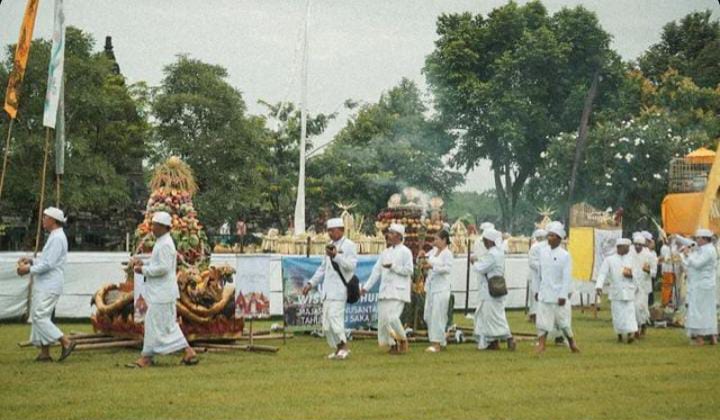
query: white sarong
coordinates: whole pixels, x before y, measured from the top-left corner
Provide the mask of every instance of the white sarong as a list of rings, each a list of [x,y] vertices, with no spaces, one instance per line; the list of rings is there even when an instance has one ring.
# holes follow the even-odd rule
[[[611,300],[611,310],[613,327],[616,334],[626,334],[638,332],[638,323],[636,317],[635,303],[631,300]]]
[[[444,347],[447,345],[446,334],[445,335],[448,319],[448,309],[450,297],[450,291],[442,291],[444,292],[430,293],[426,295],[424,311],[424,319],[427,325],[429,341],[435,343],[439,343]]]
[[[562,332],[565,337],[569,338],[573,338],[573,334],[571,326],[571,321],[572,311],[568,309],[569,301],[566,301],[565,305],[561,306],[556,303],[538,302],[536,318],[536,327],[538,331],[538,336],[544,336],[556,329]]]
[[[687,316],[685,324],[686,331],[689,337],[712,335],[718,335],[717,312],[716,304],[717,298],[715,291],[711,290],[694,290],[688,294],[688,301]]]
[[[148,308],[144,320],[144,338],[142,355],[146,357],[151,357],[158,354],[169,354],[183,349],[188,347],[188,343],[183,334],[177,322],[176,307],[176,302],[169,303],[149,303]]]
[[[335,350],[339,344],[346,342],[345,327],[345,310],[346,302],[339,300],[324,300],[323,305],[322,324],[323,332],[326,338],[328,345]]]
[[[510,329],[505,314],[504,297],[499,298],[482,299],[475,313],[475,326],[474,331],[478,344],[478,348],[483,349],[487,348],[493,341],[501,340],[505,340],[511,337]]]
[[[396,344],[396,340],[393,335],[400,340],[407,340],[404,328],[400,319],[404,308],[405,302],[394,299],[382,299],[378,301],[378,342],[380,346],[392,346]]]
[[[636,315],[636,320],[639,327],[649,324],[650,318],[649,308],[648,301],[648,294],[641,287],[636,291],[635,298],[635,304],[634,304]]]
[[[59,299],[60,294],[51,293],[37,290],[33,290],[31,302],[31,330],[30,341],[35,346],[47,346],[59,341],[63,334],[52,322],[51,318],[55,307]]]

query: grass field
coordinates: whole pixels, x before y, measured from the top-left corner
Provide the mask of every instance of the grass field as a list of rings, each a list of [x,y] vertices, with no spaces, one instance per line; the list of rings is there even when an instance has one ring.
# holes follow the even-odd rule
[[[176,366],[180,356],[159,357],[159,366],[143,370],[129,370],[122,366],[138,357],[132,350],[112,350],[76,353],[63,363],[43,364],[34,363],[35,349],[21,349],[15,344],[28,338],[29,325],[0,324],[0,419],[440,419],[720,419],[720,347],[690,347],[681,329],[651,329],[647,338],[633,345],[616,344],[607,309],[595,321],[589,313],[574,312],[573,325],[582,354],[571,354],[563,347],[550,346],[546,354],[534,356],[532,342],[520,342],[517,352],[478,352],[473,344],[452,345],[442,354],[425,354],[423,345],[415,343],[410,354],[403,357],[385,355],[372,340],[352,341],[352,357],[345,361],[325,361],[328,350],[323,339],[298,335],[276,354],[218,353],[201,355],[201,364],[194,367]],[[507,313],[514,331],[533,332],[520,311]],[[64,331],[90,331],[89,324],[62,324]],[[457,315],[458,323],[470,326],[470,321]]]

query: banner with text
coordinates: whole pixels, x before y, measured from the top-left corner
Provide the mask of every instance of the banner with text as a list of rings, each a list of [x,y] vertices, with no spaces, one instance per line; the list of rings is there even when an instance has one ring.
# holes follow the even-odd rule
[[[321,326],[322,321],[322,284],[306,296],[302,294],[303,287],[311,278],[322,262],[322,256],[308,258],[304,257],[285,257],[282,260],[283,300],[285,319],[287,326],[292,329],[310,329]],[[345,327],[351,329],[377,327],[377,301],[379,286],[379,281],[373,288],[355,304],[346,305]],[[367,281],[377,260],[378,256],[359,256],[356,272],[361,284]]]

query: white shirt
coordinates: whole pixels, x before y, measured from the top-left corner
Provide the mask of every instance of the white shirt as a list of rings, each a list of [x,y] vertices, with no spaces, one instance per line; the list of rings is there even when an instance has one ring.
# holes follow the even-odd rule
[[[151,257],[147,264],[143,266],[142,273],[144,277],[146,294],[145,298],[148,303],[171,303],[176,301],[180,296],[177,281],[176,273],[177,255],[174,243],[170,234],[166,233],[157,239],[152,251]]]
[[[385,249],[381,254],[376,263],[369,278],[362,288],[366,291],[372,289],[376,282],[381,279],[380,289],[378,299],[381,300],[399,300],[410,303],[412,276],[414,269],[412,252],[404,244],[399,244]],[[382,266],[386,264],[391,264],[390,269]]]
[[[672,248],[667,244],[663,244],[660,251],[660,254],[663,259],[662,268],[662,273],[672,273],[674,272],[672,260],[673,256],[676,252],[674,245]]]
[[[67,258],[68,246],[67,239],[62,228],[57,228],[50,233],[40,256],[33,264],[30,269],[30,272],[33,276],[33,290],[41,291],[60,295],[62,294],[64,281],[64,269]]]
[[[683,255],[683,264],[687,269],[688,292],[695,291],[710,291],[715,289],[716,285],[716,266],[718,257],[715,248],[711,242],[702,246],[698,246],[687,256]]]
[[[488,279],[497,276],[504,276],[504,252],[500,246],[493,246],[473,264],[473,268],[479,273],[478,286],[478,294],[479,300],[484,300],[495,299],[489,294]]]
[[[541,248],[540,252],[539,263],[538,301],[548,303],[557,303],[559,299],[568,299],[571,291],[572,279],[571,280],[572,264],[572,260],[568,252],[560,246],[553,248],[549,245]]]
[[[427,255],[427,260],[432,266],[425,283],[425,289],[428,294],[451,291],[451,274],[454,258],[452,253],[449,249],[449,247],[445,247],[440,253],[437,248],[433,248]]]
[[[653,249],[652,251],[649,247],[644,247],[643,252],[649,259],[650,269],[650,274],[651,278],[655,278],[657,274],[658,261],[658,257],[657,252]]]
[[[533,244],[530,248],[528,252],[529,272],[532,290],[539,290],[537,289],[539,282],[539,268],[540,266],[539,261],[541,248],[548,245],[546,241],[540,241]]]
[[[637,272],[637,276],[638,286],[643,293],[650,293],[652,290],[652,276],[651,278],[653,259],[649,251],[645,248],[639,253],[635,251],[633,246],[628,254],[631,258],[633,270]],[[650,272],[643,271],[646,264],[649,268]]]
[[[327,255],[324,257],[323,261],[314,274],[310,281],[312,288],[317,287],[321,282],[323,285],[323,300],[328,300],[347,301],[347,288],[337,272],[333,267],[332,262],[336,263],[343,274],[345,281],[349,282],[355,273],[358,259],[356,244],[344,237],[332,243],[338,251],[333,260]]]
[[[615,254],[605,258],[601,266],[596,283],[596,288],[601,290],[606,281],[609,282],[609,290],[608,295],[610,300],[629,301],[634,300],[636,291],[638,287],[638,279],[639,273],[633,269],[633,257],[628,253],[622,256]],[[625,268],[630,268],[633,272],[633,276],[630,278],[625,277],[623,273]]]

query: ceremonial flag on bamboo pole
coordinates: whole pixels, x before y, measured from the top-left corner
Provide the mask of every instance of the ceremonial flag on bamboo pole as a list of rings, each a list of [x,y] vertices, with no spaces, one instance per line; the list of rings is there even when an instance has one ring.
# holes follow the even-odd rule
[[[22,25],[15,53],[13,69],[9,77],[4,106],[4,109],[8,114],[11,119],[15,119],[18,111],[20,91],[25,72],[38,8],[39,0],[28,0]]]
[[[51,53],[48,68],[48,79],[44,107],[43,126],[55,129],[61,98],[64,67],[65,33],[65,27],[63,5],[63,0],[55,0],[53,37]]]
[[[64,103],[64,80],[62,80],[60,86],[59,103],[57,111],[57,118],[55,126],[55,171],[56,175],[64,175],[65,133],[65,126]]]

